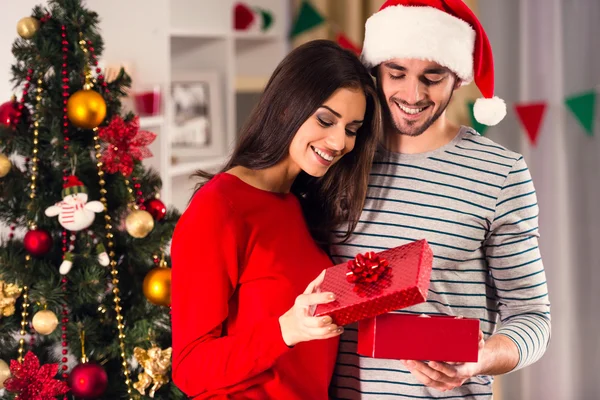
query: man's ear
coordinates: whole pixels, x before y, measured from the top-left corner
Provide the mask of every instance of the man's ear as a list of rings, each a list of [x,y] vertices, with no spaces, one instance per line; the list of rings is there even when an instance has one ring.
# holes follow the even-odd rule
[[[462,80],[456,76],[455,75],[455,79],[454,90],[455,90],[459,89],[462,85]]]

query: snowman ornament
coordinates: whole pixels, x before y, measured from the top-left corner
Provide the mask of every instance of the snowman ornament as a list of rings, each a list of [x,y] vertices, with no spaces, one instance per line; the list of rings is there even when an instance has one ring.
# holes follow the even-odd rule
[[[88,193],[87,189],[77,177],[72,175],[68,177],[63,186],[62,195],[63,200],[50,207],[45,210],[45,216],[52,217],[58,216],[58,220],[62,227],[67,230],[73,232],[81,231],[91,226],[94,221],[96,213],[100,213],[104,211],[104,207],[102,203],[98,201],[92,201],[88,202]],[[75,236],[71,234],[71,242],[62,262],[59,269],[60,274],[65,275],[71,270],[73,261],[73,255]],[[99,264],[103,266],[108,266],[110,261],[107,253],[102,243],[96,242],[95,237],[97,254]]]

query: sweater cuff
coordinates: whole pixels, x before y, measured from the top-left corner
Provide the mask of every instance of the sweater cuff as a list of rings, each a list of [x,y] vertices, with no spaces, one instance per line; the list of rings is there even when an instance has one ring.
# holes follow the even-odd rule
[[[267,345],[262,354],[264,358],[274,362],[281,356],[290,350],[292,348],[287,346],[283,339],[279,321],[279,317],[270,317],[262,326],[262,330],[258,333],[263,336],[263,342]]]

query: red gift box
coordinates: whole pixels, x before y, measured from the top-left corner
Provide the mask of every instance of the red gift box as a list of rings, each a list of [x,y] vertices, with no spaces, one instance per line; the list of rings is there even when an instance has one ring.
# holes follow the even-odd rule
[[[318,289],[322,292],[331,292],[335,294],[336,300],[330,303],[317,305],[314,316],[331,316],[335,324],[341,326],[367,318],[371,318],[395,310],[411,306],[426,301],[431,273],[433,254],[426,240],[419,240],[403,246],[376,253],[359,254],[355,259],[343,264],[339,264],[326,270],[324,280]]]
[[[479,335],[480,325],[478,319],[461,318],[446,316],[423,316],[399,314],[385,314],[375,318],[359,321],[358,328],[358,353],[369,357],[387,359],[451,362],[478,362]]]

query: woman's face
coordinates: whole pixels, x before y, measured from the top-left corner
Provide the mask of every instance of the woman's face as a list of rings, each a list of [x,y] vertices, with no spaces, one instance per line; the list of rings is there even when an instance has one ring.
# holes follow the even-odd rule
[[[362,125],[366,110],[366,98],[362,89],[346,88],[340,88],[333,93],[302,125],[297,132],[291,143],[289,151],[290,160],[295,167],[314,177],[322,177],[333,164],[354,148],[357,131]]]

